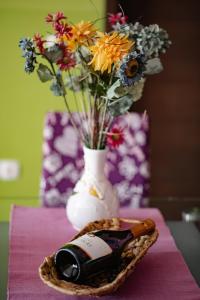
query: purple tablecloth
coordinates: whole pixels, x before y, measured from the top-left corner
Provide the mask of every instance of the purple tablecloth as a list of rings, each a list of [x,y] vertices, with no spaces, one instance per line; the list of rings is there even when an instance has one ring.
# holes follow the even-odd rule
[[[65,210],[61,208],[39,208],[17,207],[15,206],[12,211],[10,230],[10,253],[9,268],[8,291],[8,299],[21,300],[59,300],[80,299],[80,297],[66,296],[54,290],[43,284],[38,275],[38,268],[45,256],[52,253],[73,236],[75,232],[67,220],[65,214]],[[150,249],[148,253],[137,266],[134,272],[117,292],[112,295],[103,297],[100,299],[119,300],[117,299],[130,300],[155,300],[159,299],[182,300],[200,300],[200,291],[175,244],[173,239],[158,209],[125,209],[121,211],[121,215],[125,217],[131,217],[139,219],[150,217],[154,219],[160,232],[159,238],[155,245]],[[81,300],[85,300],[89,297],[82,297]]]

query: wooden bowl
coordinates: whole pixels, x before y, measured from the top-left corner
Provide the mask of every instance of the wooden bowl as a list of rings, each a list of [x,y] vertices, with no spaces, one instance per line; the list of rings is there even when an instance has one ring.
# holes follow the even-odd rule
[[[122,253],[120,265],[115,268],[111,270],[103,272],[102,274],[92,278],[92,281],[85,282],[84,284],[80,284],[69,282],[59,279],[58,275],[55,268],[54,259],[54,254],[50,256],[45,257],[44,261],[39,268],[39,274],[42,281],[50,287],[62,293],[70,295],[77,295],[100,296],[112,293],[118,289],[129,275],[133,272],[137,263],[142,259],[149,249],[157,239],[158,235],[157,228],[155,231],[149,235],[146,235],[129,242]],[[129,219],[115,218],[103,220],[92,222],[82,229],[72,240],[90,231],[104,229],[117,230],[121,228],[122,222],[131,223],[138,223],[141,221]]]

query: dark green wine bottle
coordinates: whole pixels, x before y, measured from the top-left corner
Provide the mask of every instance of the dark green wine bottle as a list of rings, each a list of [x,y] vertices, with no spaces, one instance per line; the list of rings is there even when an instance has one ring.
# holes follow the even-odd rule
[[[90,232],[70,242],[59,249],[55,255],[55,265],[58,273],[61,278],[68,281],[78,281],[83,282],[88,278],[97,274],[110,267],[116,265],[120,258],[122,252],[127,243],[137,237],[148,234],[155,230],[155,223],[151,219],[147,219],[142,222],[126,230],[101,230]]]

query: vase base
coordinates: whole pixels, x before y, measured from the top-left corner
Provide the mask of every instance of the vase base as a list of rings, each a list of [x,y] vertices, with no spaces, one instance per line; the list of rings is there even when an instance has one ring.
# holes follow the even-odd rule
[[[79,230],[81,229],[89,223],[97,220],[106,219],[119,216],[118,211],[118,203],[117,198],[111,199],[114,200],[109,202],[113,204],[108,207],[105,204],[105,200],[101,200],[96,197],[92,196],[88,194],[77,193],[73,195],[68,199],[66,210],[67,217],[70,222],[74,228],[74,229]]]

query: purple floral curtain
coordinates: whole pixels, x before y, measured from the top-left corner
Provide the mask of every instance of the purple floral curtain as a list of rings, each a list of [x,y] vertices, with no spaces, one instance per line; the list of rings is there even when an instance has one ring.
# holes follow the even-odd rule
[[[77,134],[71,123],[67,113],[59,112],[51,112],[46,115],[44,130],[43,155],[42,174],[40,192],[41,201],[43,206],[54,207],[65,206],[68,198],[72,192],[74,185],[80,177],[84,166],[82,147]],[[111,149],[108,151],[107,160],[105,171],[109,179],[116,188],[121,206],[129,205],[133,207],[144,207],[148,205],[149,187],[149,133],[148,118],[144,118],[143,115],[136,113],[131,113],[120,117],[115,121],[120,127],[124,129],[125,137],[125,142],[116,149]],[[78,114],[74,113],[74,118],[78,126],[80,126],[79,118]]]

